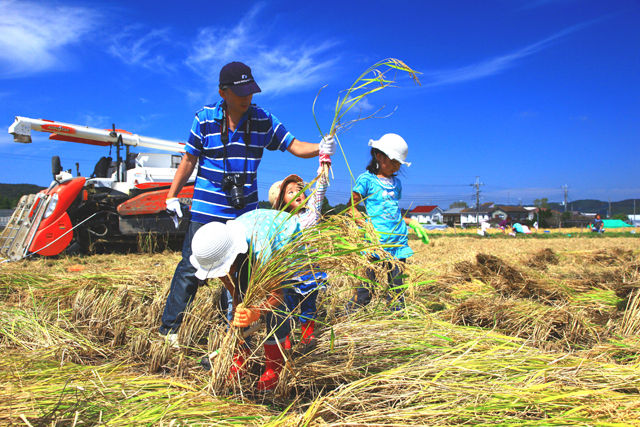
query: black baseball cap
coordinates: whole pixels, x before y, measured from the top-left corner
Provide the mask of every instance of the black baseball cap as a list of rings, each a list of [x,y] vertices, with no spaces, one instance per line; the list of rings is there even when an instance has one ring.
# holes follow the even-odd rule
[[[220,72],[219,85],[221,89],[225,87],[230,88],[235,95],[242,97],[261,92],[261,90],[258,86],[253,78],[250,67],[240,62],[231,62],[223,67]]]

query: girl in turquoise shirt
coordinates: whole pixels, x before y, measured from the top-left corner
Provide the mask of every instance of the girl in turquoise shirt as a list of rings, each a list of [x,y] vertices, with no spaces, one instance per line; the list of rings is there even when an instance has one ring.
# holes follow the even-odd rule
[[[395,134],[385,134],[378,140],[370,140],[371,152],[371,159],[366,172],[359,176],[353,189],[352,195],[353,205],[362,202],[365,207],[369,218],[380,237],[380,243],[384,245],[394,245],[384,248],[388,253],[402,263],[409,257],[413,255],[413,251],[408,245],[408,227],[411,227],[424,243],[428,243],[428,237],[423,227],[415,219],[411,220],[403,217],[399,205],[402,193],[401,181],[396,175],[402,165],[411,166],[405,160],[408,153],[408,147],[403,138]],[[384,263],[388,273],[388,281],[397,294],[395,299],[398,303],[392,309],[399,310],[403,308],[404,304],[401,287],[403,283],[400,268],[389,263]],[[358,306],[367,305],[371,300],[371,291],[370,286],[362,285],[357,290],[354,302]],[[375,275],[372,269],[368,269],[366,276],[371,283],[375,282]],[[392,297],[387,294],[387,301],[393,301]],[[359,215],[358,211],[353,209],[354,215]]]

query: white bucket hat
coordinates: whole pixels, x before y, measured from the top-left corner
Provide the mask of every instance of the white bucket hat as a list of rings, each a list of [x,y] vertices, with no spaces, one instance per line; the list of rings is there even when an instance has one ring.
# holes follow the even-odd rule
[[[245,235],[246,229],[244,225],[237,221],[229,220],[226,224],[218,222],[212,222],[201,227],[195,234],[192,240],[192,254],[190,257],[190,262],[197,270],[195,276],[201,280],[225,276],[229,271],[238,254],[248,252],[248,246]]]
[[[396,134],[389,133],[384,135],[378,140],[370,140],[368,145],[381,151],[385,154],[392,160],[396,160],[409,167],[412,163],[405,162],[408,152],[408,145],[402,137]]]

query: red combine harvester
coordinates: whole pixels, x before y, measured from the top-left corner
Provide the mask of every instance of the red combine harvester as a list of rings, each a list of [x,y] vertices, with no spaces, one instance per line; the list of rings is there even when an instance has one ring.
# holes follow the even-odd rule
[[[183,221],[177,230],[172,219],[165,211],[165,199],[182,156],[184,144],[136,135],[118,129],[106,130],[46,120],[17,117],[9,129],[16,142],[31,143],[31,130],[51,133],[50,139],[104,146],[115,146],[117,155],[115,162],[109,157],[100,158],[91,177],[72,176],[71,169],[63,171],[59,156],[52,157],[52,171],[54,179],[49,187],[37,194],[23,196],[9,222],[0,236],[0,256],[15,261],[30,255],[54,256],[62,253],[89,252],[95,242],[134,242],[141,234],[156,233],[169,239],[183,237],[188,221]],[[185,214],[188,214],[193,194],[194,173],[179,196]],[[177,154],[141,153],[130,152],[130,147],[142,147],[170,151]],[[125,156],[120,155],[124,148]],[[76,163],[77,172],[80,166]]]

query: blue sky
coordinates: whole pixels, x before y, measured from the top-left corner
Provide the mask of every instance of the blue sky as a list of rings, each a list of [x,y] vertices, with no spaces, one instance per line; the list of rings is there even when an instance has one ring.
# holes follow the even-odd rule
[[[640,121],[640,1],[620,0],[347,1],[295,1],[244,2],[241,7],[224,6],[221,2],[117,1],[0,1],[0,120],[5,131],[0,133],[0,182],[49,185],[51,156],[59,154],[66,169],[79,162],[81,173],[89,175],[100,156],[108,154],[108,148],[47,140],[47,134],[34,132],[33,144],[16,144],[6,131],[16,115],[105,128],[115,126],[141,135],[185,142],[195,111],[218,100],[217,87],[220,66],[235,60],[248,64],[263,92],[254,96],[254,102],[272,111],[299,140],[316,142],[320,139],[311,108],[321,87],[315,114],[324,132],[329,130],[337,97],[368,67],[384,58],[398,58],[420,73],[421,87],[400,75],[396,87],[383,90],[361,104],[364,116],[383,106],[381,114],[391,116],[360,122],[339,137],[354,175],[362,174],[369,159],[368,141],[389,132],[401,134],[408,143],[411,167],[402,169],[403,207],[436,203],[445,209],[455,200],[476,201],[472,184],[480,177],[482,202],[530,204],[536,198],[563,201],[563,184],[569,186],[569,199],[621,200],[640,197],[639,149]],[[311,180],[317,167],[316,160],[295,159],[290,153],[267,152],[259,171],[260,200],[266,200],[270,184],[292,172]],[[334,176],[327,196],[331,204],[347,201],[352,179],[343,157],[335,155]]]

